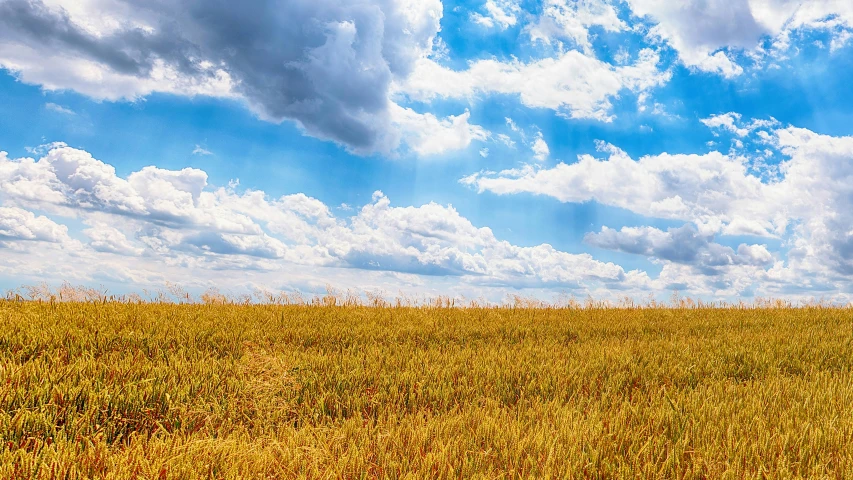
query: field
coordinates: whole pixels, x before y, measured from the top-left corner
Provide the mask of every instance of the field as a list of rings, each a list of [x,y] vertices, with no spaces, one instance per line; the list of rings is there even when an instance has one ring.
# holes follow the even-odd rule
[[[853,478],[853,310],[836,308],[474,308],[195,304],[0,301],[0,478],[798,478]]]

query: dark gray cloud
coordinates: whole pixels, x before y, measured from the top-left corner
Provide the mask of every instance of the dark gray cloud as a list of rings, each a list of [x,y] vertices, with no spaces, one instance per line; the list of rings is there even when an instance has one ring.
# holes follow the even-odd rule
[[[60,50],[98,62],[119,73],[143,76],[149,74],[155,60],[159,58],[175,66],[184,73],[197,74],[202,71],[197,66],[198,62],[190,59],[200,56],[200,50],[177,33],[175,25],[165,24],[158,32],[147,32],[137,27],[131,27],[103,36],[96,36],[75,24],[66,11],[49,9],[41,0],[0,0],[0,37],[3,41],[21,43],[26,45]]]
[[[393,78],[408,76],[416,59],[430,49],[439,25],[441,6],[440,0],[263,0],[114,0],[128,20],[121,28],[99,36],[80,25],[66,11],[48,7],[40,0],[0,0],[0,41],[63,52],[98,63],[115,72],[141,77],[148,76],[160,61],[189,78],[211,76],[218,70],[226,71],[235,83],[235,89],[261,117],[272,121],[295,120],[312,136],[335,141],[363,154],[385,148],[395,140],[388,137],[390,122],[388,92]]]

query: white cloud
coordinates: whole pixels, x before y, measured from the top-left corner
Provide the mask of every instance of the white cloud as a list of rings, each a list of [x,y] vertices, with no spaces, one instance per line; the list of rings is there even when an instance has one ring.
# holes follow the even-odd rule
[[[579,203],[594,200],[603,204],[624,208],[645,216],[692,221],[715,232],[725,227],[727,232],[769,235],[782,233],[788,224],[785,215],[768,216],[764,206],[765,187],[759,179],[748,174],[744,159],[732,158],[717,152],[701,155],[676,155],[664,154],[633,159],[624,152],[610,145],[600,143],[600,147],[610,157],[601,161],[589,155],[581,155],[577,163],[569,164],[561,163],[552,168],[545,169],[530,167],[493,174],[476,174],[465,178],[462,182],[474,186],[479,192],[488,191],[499,194],[530,193],[551,196],[563,202]]]
[[[398,126],[407,144],[420,156],[429,156],[466,148],[474,141],[485,141],[490,133],[478,125],[473,125],[469,123],[470,114],[467,110],[462,114],[441,119],[430,113],[420,114],[409,108],[400,107],[393,103],[391,107],[393,122]]]
[[[5,248],[0,249],[0,274],[23,278],[93,282],[106,281],[141,287],[171,281],[199,285],[214,285],[218,279],[249,278],[258,285],[279,282],[284,272],[297,285],[322,285],[327,282],[363,287],[370,285],[393,291],[404,277],[414,292],[428,284],[435,293],[492,291],[503,288],[561,289],[606,296],[630,294],[637,298],[674,288],[690,294],[727,298],[738,295],[809,294],[812,290],[849,291],[849,276],[853,268],[853,207],[853,138],[824,136],[791,127],[769,131],[771,147],[785,156],[780,181],[765,183],[745,173],[743,160],[714,152],[706,155],[661,155],[633,160],[613,146],[600,145],[611,156],[604,161],[584,156],[575,164],[545,169],[529,167],[497,174],[478,174],[465,180],[480,189],[503,193],[528,191],[574,202],[595,200],[646,215],[685,220],[693,224],[665,231],[649,227],[606,228],[585,238],[592,245],[652,257],[664,265],[657,279],[583,254],[564,253],[548,245],[521,247],[499,239],[490,229],[476,226],[451,205],[393,206],[385,195],[376,191],[372,200],[343,218],[319,200],[298,193],[270,199],[263,191],[210,187],[204,171],[145,168],[124,177],[86,152],[55,143],[39,160],[0,158],[0,235]],[[788,253],[773,253],[764,245],[740,242],[736,248],[719,244],[715,237],[734,234],[779,235]],[[89,226],[78,233],[90,238],[87,244],[71,240],[64,218],[75,218]]]
[[[478,94],[497,94],[518,95],[521,102],[527,107],[552,109],[563,115],[573,118],[590,118],[605,121],[611,120],[611,99],[617,96],[624,90],[640,93],[664,84],[669,78],[669,73],[658,71],[659,55],[651,50],[643,50],[636,65],[615,67],[575,51],[567,51],[556,58],[548,58],[528,63],[518,61],[502,62],[495,60],[479,60],[470,64],[467,70],[457,71],[446,68],[429,59],[423,59],[417,62],[414,73],[397,87],[398,92],[414,100],[429,101],[435,98],[471,98]]]
[[[179,276],[169,280],[223,278],[209,272],[217,270],[270,273],[294,270],[299,265],[333,269],[346,268],[382,272],[457,278],[457,282],[489,288],[602,288],[625,289],[638,288],[648,278],[583,254],[570,254],[546,245],[520,247],[498,239],[490,229],[476,227],[453,207],[431,203],[416,207],[394,207],[383,193],[375,192],[372,201],[347,218],[336,218],[327,204],[299,193],[271,199],[261,191],[250,190],[240,194],[230,188],[209,188],[206,173],[196,169],[166,170],[148,166],[123,178],[116,175],[114,167],[93,158],[88,152],[56,144],[39,160],[0,158],[0,202],[5,205],[0,212],[0,231],[7,243],[28,240],[59,241],[67,237],[67,227],[45,217],[37,217],[27,209],[40,208],[58,218],[76,217],[90,226],[80,232],[91,240],[82,250],[74,252],[80,259],[64,259],[80,269],[76,275],[93,279],[102,271],[114,272],[125,281],[149,282],[158,277],[151,272],[167,271]],[[32,264],[45,266],[48,259],[11,251],[0,254],[10,260],[32,260]],[[18,265],[22,273],[59,280],[49,272]],[[315,270],[313,278],[320,279],[334,270]]]
[[[506,146],[510,148],[514,148],[516,143],[515,141],[511,139],[508,135],[504,134],[497,134],[495,137],[497,140]]]
[[[550,155],[550,150],[548,145],[545,141],[541,132],[538,132],[531,148],[532,148],[534,155],[534,160],[541,162],[545,161]]]
[[[37,241],[55,243],[60,243],[70,240],[67,234],[68,229],[64,225],[60,225],[45,216],[37,216],[31,212],[17,207],[0,207],[0,246],[12,241]]]
[[[853,38],[853,32],[847,31],[849,30],[844,30],[833,37],[830,43],[830,51],[834,52],[847,46],[851,38]]]
[[[750,130],[746,128],[740,128],[736,126],[736,123],[740,121],[741,115],[734,112],[729,113],[714,115],[708,118],[699,120],[705,125],[710,128],[721,128],[742,137],[747,136],[750,132]]]
[[[520,132],[520,129],[516,122],[511,118],[509,117],[505,117],[505,122],[507,125],[511,130],[516,132]]]
[[[11,160],[0,156],[0,198],[58,213],[79,210],[105,211],[125,216],[150,218],[153,222],[179,226],[187,225],[213,227],[235,233],[254,232],[256,227],[247,216],[233,215],[227,212],[213,212],[205,207],[214,201],[213,194],[203,191],[207,185],[207,174],[199,169],[186,168],[180,171],[163,170],[151,165],[129,175],[126,179],[116,176],[114,167],[95,159],[87,152],[58,144],[37,161],[30,158]]]
[[[197,0],[162,3],[159,8],[144,8],[111,0],[89,0],[78,2],[52,0],[45,6],[38,0],[7,0],[0,8],[0,67],[13,72],[20,80],[49,90],[73,90],[99,100],[138,100],[152,93],[241,99],[263,119],[275,122],[294,119],[307,134],[340,143],[353,152],[395,154],[402,140],[411,140],[410,150],[429,155],[467,146],[471,139],[481,139],[485,130],[467,123],[468,113],[441,119],[432,114],[417,114],[389,100],[391,80],[407,78],[417,60],[427,58],[432,52],[442,12],[441,0],[373,0],[353,5],[341,0],[334,0],[281,17],[255,12],[260,21],[244,29],[251,32],[251,39],[233,35],[234,22],[253,15],[231,15],[232,6],[213,8],[206,6],[210,23],[187,15]],[[280,40],[283,31],[300,31],[296,37]],[[288,8],[277,0],[268,0],[268,8]],[[64,114],[71,111],[50,103],[45,107]],[[272,51],[259,46],[275,43],[287,46]],[[208,149],[197,145],[192,154],[209,155]],[[33,25],[43,25],[43,30],[35,31]],[[228,54],[239,50],[240,56]]]
[[[569,285],[592,279],[619,283],[626,273],[616,265],[596,261],[589,255],[573,255],[558,251],[547,245],[532,247],[518,247],[496,239],[490,229],[475,227],[451,206],[443,206],[432,203],[419,207],[391,207],[390,202],[381,192],[376,192],[373,203],[364,206],[357,216],[353,218],[349,229],[336,235],[336,241],[328,247],[335,256],[346,259],[347,263],[364,268],[383,268],[406,272],[451,275],[473,275],[477,280],[511,285],[514,279],[523,283],[533,281],[546,284]]]
[[[787,49],[790,33],[798,29],[825,29],[833,35],[835,44],[843,43],[847,35],[846,30],[853,27],[853,4],[845,0],[691,0],[680,2],[665,0],[627,0],[635,15],[649,18],[656,25],[650,30],[650,35],[667,42],[678,52],[681,60],[685,65],[704,71],[718,73],[726,77],[733,77],[743,73],[743,67],[736,63],[731,53],[735,51],[745,51],[754,56],[763,54],[759,42],[766,37],[773,39],[775,49]]]
[[[740,244],[736,250],[713,242],[714,236],[710,234],[702,234],[689,224],[679,228],[671,228],[666,231],[651,227],[624,227],[618,231],[604,226],[600,233],[588,233],[583,240],[589,244],[603,248],[652,257],[677,263],[692,265],[710,272],[717,273],[714,269],[736,265],[764,266],[772,262],[773,257],[764,245],[756,245]]]
[[[589,28],[593,26],[598,26],[609,32],[616,32],[626,30],[627,26],[619,17],[616,7],[608,1],[570,0],[545,0],[542,6],[542,14],[536,23],[528,27],[528,32],[533,40],[540,40],[550,44],[553,40],[568,39],[583,50],[589,52],[591,48]]]
[[[77,114],[72,110],[62,106],[54,103],[49,102],[44,105],[46,109],[54,112],[66,115],[73,116]]]
[[[502,30],[517,24],[517,15],[522,11],[517,0],[487,0],[482,8],[483,14],[475,12],[471,16],[473,21],[488,28],[492,28],[496,26]]]
[[[192,152],[193,155],[200,155],[205,156],[212,155],[213,153],[200,145],[196,144]]]
[[[82,231],[91,240],[89,244],[95,251],[114,253],[122,255],[135,256],[141,255],[144,251],[144,249],[131,243],[127,238],[124,233],[117,229],[104,224],[98,224]]]
[[[479,173],[465,178],[461,181],[483,191],[500,194],[529,193],[550,196],[565,202],[583,202],[591,200],[626,209],[644,216],[688,221],[696,225],[696,235],[708,239],[711,234],[777,236],[783,238],[789,248],[787,258],[772,269],[776,278],[781,279],[800,274],[806,283],[847,291],[847,278],[853,271],[853,163],[853,137],[832,137],[793,127],[761,130],[777,123],[771,120],[747,123],[757,141],[768,143],[784,157],[777,178],[766,181],[748,173],[749,159],[715,152],[702,155],[653,155],[635,160],[613,146],[601,146],[611,156],[603,161],[583,154],[577,163],[559,165],[546,169],[531,167],[493,174]],[[659,251],[664,239],[672,237],[673,233],[648,229],[642,230],[605,231],[589,238],[623,251],[640,237],[644,238],[637,253],[667,258]],[[732,258],[749,257],[761,262],[768,259],[765,249],[744,244]],[[796,290],[796,285],[782,285],[782,280],[773,280],[767,286],[776,293]]]

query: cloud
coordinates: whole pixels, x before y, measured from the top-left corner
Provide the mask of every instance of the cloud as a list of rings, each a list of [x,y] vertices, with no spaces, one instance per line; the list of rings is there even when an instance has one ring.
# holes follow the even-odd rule
[[[493,59],[471,62],[467,70],[457,71],[442,66],[430,59],[422,59],[416,63],[414,73],[397,86],[397,92],[417,101],[430,101],[436,98],[471,98],[478,94],[494,94],[517,95],[524,106],[535,108],[548,108],[570,118],[587,118],[605,121],[611,121],[611,100],[625,90],[637,93],[648,91],[667,82],[670,74],[658,70],[659,55],[651,50],[643,50],[636,65],[616,67],[570,49],[555,58],[548,58],[525,63],[519,61],[501,62]]]
[[[789,35],[798,29],[820,29],[828,31],[840,41],[846,34],[846,29],[853,27],[853,4],[843,0],[827,0],[815,1],[793,0],[691,0],[680,2],[661,0],[627,0],[634,15],[648,18],[654,25],[649,32],[650,36],[666,42],[674,48],[684,64],[702,71],[717,73],[730,78],[740,75],[744,68],[737,63],[732,53],[739,51],[746,51],[759,56],[763,54],[762,39],[770,37],[776,49],[786,49]]]
[[[205,148],[197,144],[196,144],[192,152],[193,155],[197,155],[206,156],[212,155],[213,153]]]
[[[89,246],[98,252],[115,253],[120,255],[135,256],[141,255],[145,250],[134,244],[128,240],[124,233],[117,229],[104,224],[98,224],[82,231],[90,239]]]
[[[744,122],[741,114],[734,112],[728,112],[728,113],[712,115],[705,119],[700,119],[700,122],[711,129],[720,129],[736,135],[743,138],[760,129],[771,129],[779,126],[780,122],[772,117],[765,119],[753,119],[749,122]]]
[[[0,245],[6,245],[10,242],[17,241],[34,241],[56,243],[60,243],[70,240],[67,234],[68,229],[64,225],[60,225],[45,216],[37,216],[31,212],[17,207],[0,207]]]
[[[531,147],[533,151],[535,160],[541,162],[545,161],[550,155],[550,150],[548,145],[545,141],[541,132],[538,132],[536,137]]]
[[[730,157],[715,151],[703,155],[663,154],[632,159],[623,151],[611,145],[600,143],[599,148],[610,157],[598,160],[590,155],[580,155],[576,164],[561,163],[552,168],[529,167],[501,172],[496,174],[478,173],[462,179],[463,183],[473,186],[480,192],[488,191],[498,194],[530,193],[549,196],[564,202],[580,203],[593,200],[603,204],[623,208],[648,217],[692,221],[706,230],[758,235],[779,235],[785,230],[789,220],[781,212],[774,216],[768,212],[766,196],[770,193],[759,179],[749,174],[744,159]]]
[[[539,40],[549,44],[556,40],[568,40],[578,46],[585,52],[590,52],[591,46],[589,28],[595,26],[600,27],[609,32],[618,32],[628,29],[627,25],[619,17],[616,7],[608,1],[568,0],[544,0],[542,7],[542,12],[536,23],[529,26],[527,30],[532,40]]]
[[[604,226],[600,233],[588,233],[583,240],[593,246],[656,258],[672,262],[693,265],[712,272],[714,268],[741,265],[764,266],[772,262],[773,257],[764,245],[756,245],[740,244],[736,250],[713,242],[714,236],[699,233],[693,225],[688,224],[678,228],[670,228],[664,231],[651,227],[624,227],[618,231]]]
[[[93,265],[126,262],[116,257],[133,258],[153,271],[163,264],[173,268],[280,272],[294,265],[454,277],[465,283],[504,287],[571,288],[635,288],[645,281],[641,275],[624,271],[620,266],[596,260],[591,255],[562,252],[548,245],[521,247],[496,238],[489,228],[477,227],[451,206],[432,203],[419,206],[395,207],[385,195],[377,191],[370,202],[349,217],[337,218],[326,204],[301,193],[273,199],[254,189],[239,194],[232,188],[210,188],[206,173],[196,169],[166,170],[148,166],[125,177],[117,176],[114,167],[92,157],[89,153],[57,143],[39,159],[0,157],[0,203],[10,206],[0,212],[11,219],[0,229],[7,240],[42,239],[49,242],[64,238],[66,227],[44,217],[35,217],[27,208],[50,212],[53,218],[76,218],[90,226],[81,232],[89,238],[88,250],[76,253],[92,265],[79,265],[83,270]]]
[[[351,264],[363,268],[389,268],[396,271],[448,275],[471,275],[482,281],[512,285],[516,281],[558,285],[575,285],[585,281],[594,280],[618,283],[625,277],[625,272],[614,264],[599,262],[587,254],[575,255],[558,251],[548,245],[532,247],[518,247],[497,239],[489,228],[477,228],[450,206],[443,206],[433,203],[418,207],[392,207],[387,197],[377,191],[372,203],[363,207],[357,216],[353,218],[348,233],[335,235],[344,241],[331,245],[333,252]]]
[[[730,113],[714,115],[708,118],[699,120],[705,125],[710,128],[720,128],[735,134],[740,137],[746,137],[750,132],[750,130],[746,128],[740,128],[736,126],[736,123],[740,121],[741,115],[731,111]]]
[[[21,80],[51,90],[72,89],[100,100],[136,99],[153,92],[242,98],[260,117],[273,121],[294,120],[310,135],[340,143],[355,152],[366,153],[394,149],[388,94],[392,80],[409,76],[417,60],[430,53],[442,13],[441,0],[330,0],[308,1],[262,0],[248,3],[193,0],[62,1],[6,0],[0,3],[0,66],[16,73]]]
[[[784,238],[789,249],[785,261],[773,266],[774,278],[792,278],[798,275],[814,284],[842,289],[853,270],[853,150],[853,137],[833,137],[794,127],[778,128],[775,121],[758,120],[749,123],[750,140],[764,143],[785,158],[778,167],[778,177],[766,181],[747,172],[751,161],[745,157],[712,152],[702,155],[651,155],[635,160],[615,147],[601,143],[600,148],[611,156],[600,160],[588,155],[580,155],[578,162],[545,169],[532,166],[496,173],[479,173],[462,179],[462,183],[470,185],[479,191],[500,194],[530,193],[549,196],[564,202],[580,203],[592,200],[649,217],[688,221],[695,225],[697,238],[704,243],[712,234],[733,235],[755,235]],[[661,232],[648,228],[639,230],[605,231],[588,237],[591,242],[611,248],[677,261],[679,257],[663,253],[668,239],[687,238],[686,243],[678,243],[689,252],[701,252],[691,230]],[[726,250],[726,256],[735,259],[746,256],[762,260],[767,258],[765,252],[747,244],[737,249],[736,256]],[[743,122],[733,125],[737,130]]]
[[[487,0],[482,8],[483,14],[475,12],[471,16],[473,21],[488,28],[492,28],[496,26],[502,30],[517,24],[517,16],[521,10],[517,0]]]
[[[12,160],[0,156],[0,199],[6,199],[47,211],[62,213],[84,210],[101,211],[134,218],[146,218],[155,223],[168,226],[207,226],[234,233],[255,232],[256,227],[247,216],[213,212],[203,207],[209,199],[203,192],[207,184],[207,174],[201,170],[188,168],[178,171],[166,170],[148,166],[123,178],[117,176],[113,167],[92,157],[88,152],[57,144],[38,161],[28,158]]]
[[[54,103],[49,102],[44,105],[46,109],[54,112],[66,115],[74,116],[77,113],[72,110],[62,106]]]
[[[472,141],[485,141],[490,133],[478,125],[473,125],[469,123],[470,114],[467,110],[462,114],[441,119],[430,113],[420,114],[409,108],[401,107],[393,104],[391,108],[391,115],[394,123],[399,126],[402,135],[408,145],[420,156],[428,156],[441,154],[450,151],[463,149],[468,147]]]
[[[604,228],[585,237],[589,245],[651,257],[663,267],[657,278],[582,254],[563,252],[549,245],[519,246],[498,238],[490,228],[477,226],[450,205],[394,206],[387,196],[377,191],[369,202],[347,213],[300,193],[271,198],[262,191],[210,186],[205,171],[194,169],[170,170],[146,167],[125,176],[117,175],[114,168],[81,150],[54,143],[39,159],[0,157],[0,234],[5,248],[0,249],[0,272],[22,278],[95,282],[107,271],[111,280],[134,285],[150,285],[167,280],[209,285],[233,276],[216,272],[236,272],[261,284],[285,277],[318,285],[337,280],[352,286],[377,285],[392,287],[405,277],[414,289],[424,286],[422,276],[433,276],[428,283],[440,291],[492,291],[503,288],[560,289],[605,296],[631,294],[637,298],[674,288],[690,294],[726,298],[741,295],[805,295],[815,291],[846,292],[853,263],[852,217],[853,140],[790,127],[770,130],[770,147],[786,157],[781,179],[767,183],[745,173],[743,160],[714,152],[704,155],[657,155],[634,160],[611,145],[599,145],[610,157],[605,161],[583,156],[578,163],[547,168],[528,167],[496,174],[479,174],[465,181],[486,192],[532,191],[576,202],[595,200],[649,216],[685,219],[689,224],[665,230],[649,227]],[[786,249],[772,253],[765,245],[742,242],[735,248],[718,243],[717,237],[741,233],[780,236]],[[78,233],[90,239],[87,244],[70,240],[72,225],[86,224]]]

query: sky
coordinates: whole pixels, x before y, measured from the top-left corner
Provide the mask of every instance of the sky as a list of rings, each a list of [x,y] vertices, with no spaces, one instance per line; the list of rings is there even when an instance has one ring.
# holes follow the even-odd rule
[[[668,299],[673,293],[712,302],[763,299],[853,301],[853,3],[845,0],[309,0],[0,0],[0,290],[38,283],[83,285],[115,293],[141,292],[178,284],[193,293],[215,288],[233,294],[262,290],[320,294],[328,288],[394,295],[496,300],[512,295],[541,298]]]

